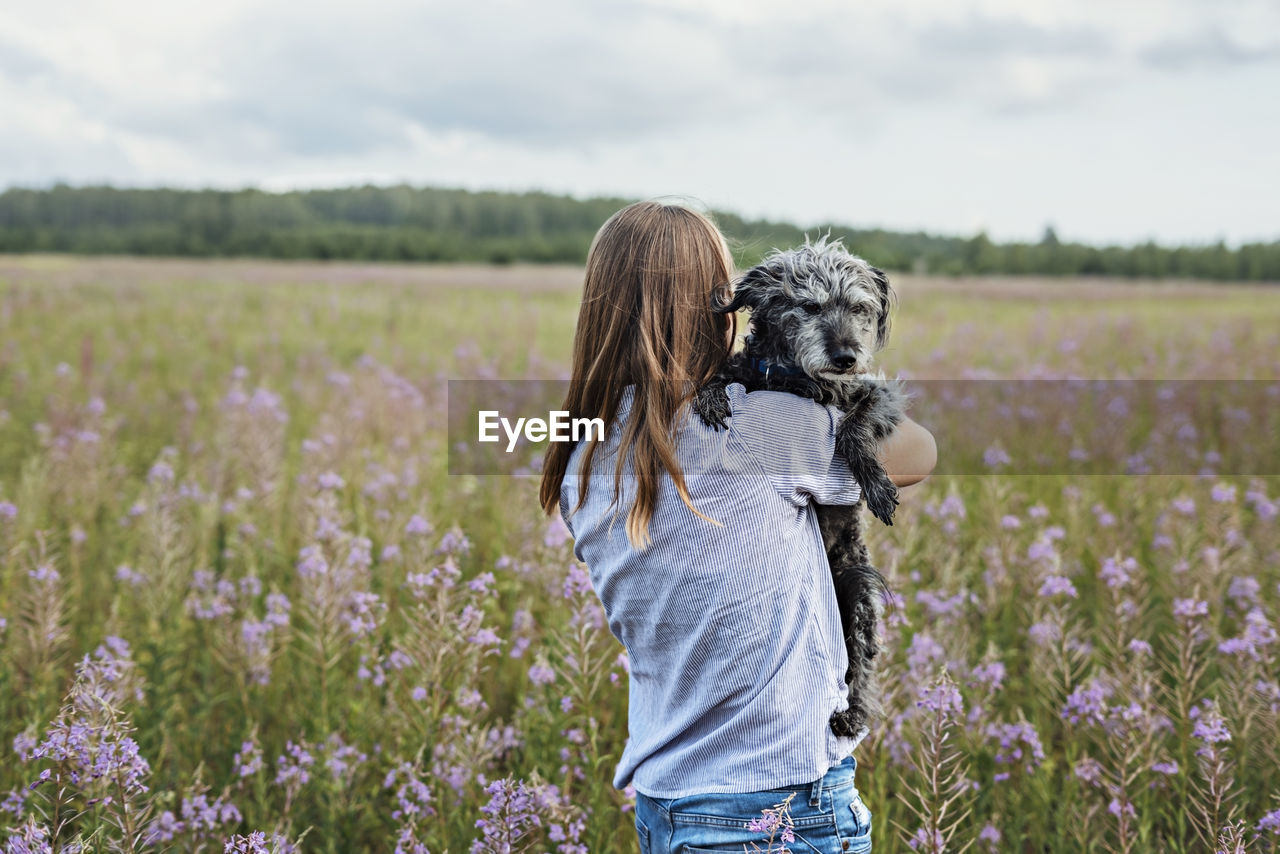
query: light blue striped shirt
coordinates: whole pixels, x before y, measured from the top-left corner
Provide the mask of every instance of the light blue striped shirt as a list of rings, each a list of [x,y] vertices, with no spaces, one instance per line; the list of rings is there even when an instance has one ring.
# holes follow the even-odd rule
[[[587,502],[565,521],[575,538],[574,553],[587,567],[613,633],[626,648],[630,662],[629,737],[613,782],[662,799],[710,792],[749,792],[814,781],[849,754],[861,738],[836,737],[827,723],[833,712],[847,707],[847,657],[832,580],[813,504],[853,504],[861,490],[833,446],[840,411],[787,393],[760,391],[746,394],[742,384],[728,386],[732,417],[728,431],[715,431],[685,409],[677,430],[678,456],[691,498],[700,512],[724,524],[719,528],[692,515],[667,477],[662,478],[650,530],[652,545],[637,553],[626,539],[625,519],[634,497],[634,483],[625,467],[619,506],[611,508],[617,441],[631,407],[633,387],[626,387],[617,419],[596,454]],[[583,442],[571,456],[561,495],[562,516],[578,503]]]

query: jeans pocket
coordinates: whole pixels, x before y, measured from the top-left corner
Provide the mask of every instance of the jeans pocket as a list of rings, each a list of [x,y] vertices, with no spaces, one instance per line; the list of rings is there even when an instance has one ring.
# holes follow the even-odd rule
[[[837,793],[835,805],[836,819],[842,843],[843,850],[849,854],[864,854],[871,851],[872,814],[863,801],[856,787],[850,786],[848,789]]]
[[[651,854],[649,834],[649,829],[637,816],[635,822],[636,830],[641,854]]]

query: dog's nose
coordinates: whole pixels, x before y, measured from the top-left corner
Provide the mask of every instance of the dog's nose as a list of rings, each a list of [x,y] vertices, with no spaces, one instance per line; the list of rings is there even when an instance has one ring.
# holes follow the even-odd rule
[[[853,368],[857,361],[857,355],[855,351],[850,349],[845,349],[833,353],[831,357],[831,361],[836,368],[842,371],[847,371]]]

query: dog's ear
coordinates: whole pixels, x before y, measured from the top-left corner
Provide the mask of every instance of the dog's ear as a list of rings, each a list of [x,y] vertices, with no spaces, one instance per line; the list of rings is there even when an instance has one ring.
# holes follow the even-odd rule
[[[887,342],[889,331],[890,311],[893,294],[886,272],[872,266],[870,270],[873,282],[876,288],[879,300],[879,314],[877,327],[876,348],[883,348]]]
[[[745,307],[754,309],[758,307],[764,295],[764,290],[770,278],[763,268],[758,266],[744,273],[733,286],[731,299],[726,304],[723,300],[724,296],[724,288],[715,288],[712,295],[712,310],[720,315],[735,312]]]

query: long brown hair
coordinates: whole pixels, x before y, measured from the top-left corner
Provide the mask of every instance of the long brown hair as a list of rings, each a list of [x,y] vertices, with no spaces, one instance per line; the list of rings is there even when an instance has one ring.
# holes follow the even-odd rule
[[[628,539],[635,549],[646,548],[661,475],[667,472],[686,506],[700,518],[718,525],[693,506],[676,454],[672,425],[679,410],[715,372],[729,354],[737,327],[731,314],[727,332],[724,316],[712,312],[712,294],[729,286],[733,262],[723,235],[706,215],[680,205],[647,201],[633,204],[615,213],[596,233],[587,256],[584,291],[574,339],[570,381],[564,406],[572,418],[603,418],[607,429],[614,424],[624,387],[634,383],[634,398],[618,449],[613,496],[615,506],[619,499],[624,462],[630,453],[636,482],[636,497],[625,522]],[[556,512],[573,444],[549,442],[540,489],[540,503],[547,514]],[[582,473],[589,474],[598,441],[592,439],[582,461]],[[584,477],[575,511],[584,503],[592,478]]]

